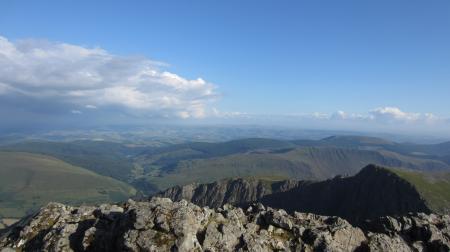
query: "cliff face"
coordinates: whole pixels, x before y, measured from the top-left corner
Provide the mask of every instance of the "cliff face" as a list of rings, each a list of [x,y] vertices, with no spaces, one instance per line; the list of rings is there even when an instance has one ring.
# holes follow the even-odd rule
[[[297,213],[290,215],[284,211],[267,208],[260,204],[252,205],[245,210],[227,205],[216,210],[202,208],[183,200],[175,203],[166,198],[154,198],[148,202],[139,202],[129,201],[122,205],[103,205],[99,207],[73,207],[55,203],[50,204],[35,215],[24,219],[4,232],[0,237],[0,251],[189,251],[374,251],[450,251],[450,216],[427,215],[423,214],[410,215],[399,218],[386,217],[369,222],[365,230],[352,226],[346,221],[340,218]]]
[[[252,202],[254,202],[269,194],[287,191],[298,186],[301,182],[289,180],[278,182],[270,183],[254,179],[228,179],[206,184],[191,184],[184,186],[178,186],[170,188],[156,195],[158,197],[166,197],[176,201],[184,199],[200,206],[208,206],[212,208],[217,208],[222,206],[225,204],[232,204],[238,206],[242,206]]]
[[[284,209],[290,212],[298,211],[326,215],[338,216],[346,219],[354,224],[360,224],[366,219],[371,219],[387,215],[402,215],[411,212],[422,212],[427,213],[431,212],[418,192],[410,183],[384,168],[370,165],[362,169],[356,176],[342,178],[338,177],[330,180],[318,182],[284,181],[267,185],[263,181],[238,179],[230,180],[224,180],[209,184],[193,184],[185,186],[171,188],[157,195],[170,198],[175,201],[184,199],[199,205],[217,208],[227,203],[239,206],[245,206],[252,202],[260,202],[268,206]]]

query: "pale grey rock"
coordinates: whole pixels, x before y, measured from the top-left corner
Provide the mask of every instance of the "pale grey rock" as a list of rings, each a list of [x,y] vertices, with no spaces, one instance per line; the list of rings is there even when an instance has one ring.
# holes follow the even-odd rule
[[[0,237],[0,251],[157,251],[312,251],[328,251],[332,252],[349,251],[449,251],[450,228],[450,220],[449,216],[418,214],[412,214],[400,217],[385,217],[369,222],[363,230],[350,224],[344,219],[297,212],[291,215],[282,210],[277,210],[257,204],[252,205],[245,210],[228,205],[216,210],[198,206],[184,200],[177,202],[164,198],[154,198],[147,202],[136,202],[131,200],[121,205],[111,205],[105,204],[98,207],[73,207],[55,203],[51,203],[32,216],[25,218],[7,229]]]
[[[267,212],[265,216],[264,217],[267,223],[284,229],[291,230],[293,225],[291,220],[290,219],[291,217],[283,210],[281,209],[279,210]]]
[[[385,234],[374,234],[369,236],[370,237],[368,245],[369,251],[380,252],[388,251],[405,252],[411,252],[412,250],[408,245],[402,238],[397,235],[395,235],[391,237]]]

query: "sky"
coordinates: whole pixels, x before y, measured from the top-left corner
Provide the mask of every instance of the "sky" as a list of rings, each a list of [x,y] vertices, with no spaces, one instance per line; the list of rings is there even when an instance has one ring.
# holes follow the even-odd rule
[[[24,1],[0,1],[0,117],[3,127],[15,128],[21,125],[75,125],[96,125],[111,123],[169,121],[173,122],[282,124],[310,128],[353,129],[443,134],[450,135],[450,1],[425,1],[408,0],[388,1],[265,1]]]

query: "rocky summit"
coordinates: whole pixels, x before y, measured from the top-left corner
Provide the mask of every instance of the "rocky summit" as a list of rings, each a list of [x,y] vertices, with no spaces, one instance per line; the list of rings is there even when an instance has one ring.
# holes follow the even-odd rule
[[[122,205],[113,205],[105,204],[98,207],[74,207],[56,203],[49,204],[34,215],[27,217],[2,232],[0,240],[1,251],[216,251],[450,251],[450,217],[446,215],[412,214],[400,217],[384,217],[368,222],[362,229],[351,225],[343,219],[296,212],[289,214],[284,211],[265,207],[261,204],[254,204],[245,209],[226,205],[215,210],[195,205],[184,200],[173,202],[167,198],[154,198],[146,202],[137,202],[130,200]]]

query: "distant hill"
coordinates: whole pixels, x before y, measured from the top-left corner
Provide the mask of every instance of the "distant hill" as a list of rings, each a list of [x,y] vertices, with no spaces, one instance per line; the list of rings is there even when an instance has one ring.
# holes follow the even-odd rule
[[[207,142],[193,142],[182,144],[178,144],[165,147],[146,152],[148,154],[166,153],[172,151],[178,151],[184,149],[190,149],[202,153],[204,157],[214,157],[227,155],[261,149],[278,149],[291,147],[295,147],[296,145],[288,141],[282,140],[259,138],[244,138],[246,139],[241,139],[224,142],[209,143]]]
[[[395,152],[400,154],[421,157],[425,157],[438,159],[445,156],[450,156],[450,142],[446,142],[437,144],[426,144],[404,143],[398,143],[380,138],[363,136],[333,136],[318,140],[296,140],[291,142],[299,146],[330,146],[342,148],[351,148],[373,150],[385,150]]]
[[[165,170],[172,168],[176,163],[183,160],[198,159],[202,159],[227,156],[239,153],[244,153],[257,150],[275,150],[296,147],[296,144],[287,141],[271,139],[257,138],[247,138],[245,139],[241,139],[224,142],[213,143],[205,142],[192,142],[181,144],[170,145],[166,147],[149,149],[143,152],[138,156],[138,160],[146,162],[151,161],[152,165],[155,165]]]
[[[206,159],[181,160],[169,170],[165,170],[157,176],[147,178],[149,182],[162,189],[177,185],[182,185],[195,182],[204,183],[226,178],[239,177],[265,177],[276,179],[318,180],[331,178],[338,175],[354,175],[363,167],[369,164],[376,164],[391,167],[401,167],[418,170],[448,170],[450,165],[438,160],[430,160],[407,156],[387,151],[375,151],[328,147],[305,147],[301,148],[291,148],[272,151],[256,151]]]
[[[102,176],[85,169],[71,165],[61,160],[51,157],[43,155],[18,152],[0,152],[0,218],[5,217],[20,217],[33,210],[49,202],[54,201],[65,202],[71,204],[80,204],[84,203],[91,204],[105,202],[115,202],[127,199],[135,194],[135,189],[124,183],[108,177]]]
[[[252,202],[260,202],[268,206],[284,209],[288,211],[310,212],[316,214],[340,216],[356,224],[362,224],[365,219],[373,219],[386,215],[403,215],[409,212],[418,212],[448,214],[450,210],[450,173],[440,174],[440,179],[431,179],[430,175],[415,171],[410,171],[402,169],[389,169],[373,165],[368,165],[353,177],[338,177],[320,182],[306,181],[282,181],[278,182],[265,180],[243,179],[235,179],[223,180],[207,184],[193,184],[170,188],[157,195],[175,200],[185,199],[202,206],[219,207],[227,203],[241,206],[245,206]]]
[[[49,155],[57,158],[76,166],[79,166],[90,170],[102,175],[109,176],[124,181],[130,180],[132,175],[133,163],[127,157],[139,152],[140,148],[130,148],[123,144],[103,141],[92,141],[82,140],[84,141],[62,142],[38,141],[23,142],[2,147],[1,150],[8,151],[14,151],[34,153]]]
[[[295,144],[301,146],[330,146],[339,147],[354,148],[358,148],[370,146],[388,146],[395,145],[395,142],[390,141],[380,138],[364,136],[333,136],[318,140],[297,140],[291,141]]]

